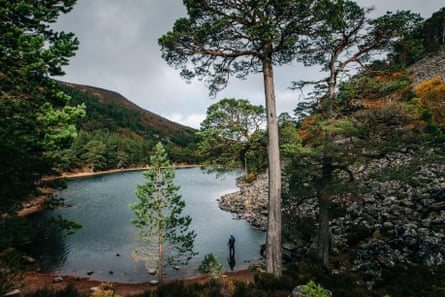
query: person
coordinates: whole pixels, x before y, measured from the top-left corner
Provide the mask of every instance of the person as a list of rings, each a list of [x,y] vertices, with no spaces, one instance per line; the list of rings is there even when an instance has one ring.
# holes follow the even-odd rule
[[[229,250],[229,255],[231,258],[234,257],[235,251],[235,238],[233,234],[231,234],[228,242]]]

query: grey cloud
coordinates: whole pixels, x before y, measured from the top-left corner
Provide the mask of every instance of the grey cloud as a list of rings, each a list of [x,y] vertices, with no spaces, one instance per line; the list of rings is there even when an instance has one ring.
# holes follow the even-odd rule
[[[168,118],[196,119],[206,111],[207,107],[216,101],[209,98],[206,88],[201,82],[185,83],[176,70],[170,68],[162,59],[157,39],[171,29],[176,19],[186,14],[181,0],[78,0],[72,12],[61,17],[54,28],[75,33],[80,41],[80,49],[65,70],[67,74],[62,80],[105,88],[116,91],[142,107]],[[296,104],[299,94],[295,93],[294,100],[288,88],[290,81],[294,80],[324,77],[318,70],[305,68],[298,64],[276,69],[277,108],[279,112],[287,111],[291,113]],[[375,14],[382,15],[388,10],[408,10],[421,13],[423,17],[428,17],[440,8],[442,0],[358,0],[359,5],[376,6]],[[250,99],[252,103],[264,105],[264,94],[261,75],[252,75],[246,81],[234,80],[230,82],[228,88],[219,94],[217,99],[229,97]]]

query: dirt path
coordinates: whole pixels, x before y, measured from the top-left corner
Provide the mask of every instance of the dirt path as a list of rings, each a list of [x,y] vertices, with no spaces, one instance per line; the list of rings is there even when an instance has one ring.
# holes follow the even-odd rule
[[[17,282],[18,288],[20,283],[24,286],[19,289],[23,295],[40,289],[46,289],[57,290],[64,289],[68,284],[72,284],[79,292],[86,293],[91,293],[91,288],[99,286],[101,283],[104,284],[111,285],[117,295],[126,296],[133,294],[139,294],[149,290],[154,290],[156,287],[147,282],[139,284],[111,283],[97,281],[86,278],[79,278],[71,276],[62,276],[63,281],[58,283],[52,282],[59,276],[50,274],[45,274],[34,272],[28,272],[23,275],[23,279]],[[241,271],[227,272],[223,277],[251,283],[254,282],[254,272],[250,270],[239,270]],[[201,276],[194,278],[185,280],[185,284],[204,283],[209,281],[209,276]],[[175,280],[169,280],[165,283],[177,281]]]

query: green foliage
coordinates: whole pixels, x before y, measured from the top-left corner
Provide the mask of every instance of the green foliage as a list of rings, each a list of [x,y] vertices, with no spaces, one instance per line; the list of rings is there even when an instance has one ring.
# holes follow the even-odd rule
[[[194,164],[200,161],[195,151],[198,140],[193,129],[173,124],[137,107],[133,106],[117,93],[92,87],[71,85],[60,83],[61,89],[72,97],[71,102],[75,104],[86,104],[87,116],[78,124],[81,130],[77,139],[72,143],[71,147],[63,152],[64,162],[59,165],[64,170],[69,170],[75,168],[92,166],[86,159],[87,155],[82,156],[86,151],[86,146],[89,141],[100,141],[105,145],[103,154],[97,155],[100,160],[94,160],[95,155],[92,151],[90,161],[100,163],[95,165],[95,169],[115,169],[118,164],[122,167],[131,167],[146,166],[149,162],[148,156],[157,141],[161,140],[164,144],[172,162]]]
[[[60,158],[59,151],[68,146],[76,134],[75,125],[79,118],[84,115],[84,106],[69,106],[69,99],[48,76],[63,75],[62,67],[68,64],[69,58],[73,56],[78,46],[78,41],[72,33],[56,32],[49,26],[55,22],[60,14],[70,12],[75,2],[71,0],[54,0],[43,3],[28,0],[12,1],[0,0],[0,53],[0,84],[1,88],[0,103],[0,194],[1,200],[0,212],[13,212],[19,206],[22,199],[33,192],[41,176],[52,172]]]
[[[265,120],[265,112],[264,107],[250,104],[247,100],[241,99],[224,99],[208,107],[206,119],[201,124],[201,130],[196,134],[200,137],[199,148],[199,152],[209,165],[216,166],[222,166],[227,169],[239,168],[247,166],[246,171],[255,173],[259,170],[264,168],[265,164],[265,134],[264,130]]]
[[[315,84],[315,100],[321,100],[318,111],[323,113],[328,119],[334,115],[335,101],[337,86],[341,79],[340,74],[346,71],[350,64],[357,63],[363,68],[365,64],[370,64],[378,54],[391,47],[395,40],[399,39],[407,33],[413,30],[420,20],[420,16],[407,11],[388,12],[383,16],[372,19],[366,16],[371,11],[359,6],[355,1],[340,0],[336,1],[319,1],[315,9],[314,16],[321,21],[313,27],[313,34],[307,37],[299,52],[298,59],[302,61],[307,65],[321,65],[323,70],[327,72],[327,78],[316,82],[294,82],[294,88],[301,88],[308,84]]]
[[[433,53],[435,52],[445,45],[444,35],[445,27],[445,7],[443,7],[438,11],[433,13],[431,17],[425,21],[422,29],[423,37],[423,44],[426,53]]]
[[[218,259],[211,253],[206,255],[200,264],[198,268],[198,271],[202,274],[209,274],[213,276],[214,277],[218,278],[225,272],[224,268]]]
[[[267,150],[270,186],[269,191],[269,220],[266,267],[268,271],[280,276],[282,272],[280,241],[281,241],[281,177],[278,126],[276,113],[273,66],[290,63],[297,56],[296,46],[301,42],[301,35],[309,34],[311,25],[316,24],[319,20],[314,17],[313,9],[317,1],[257,1],[243,0],[233,3],[225,1],[188,0],[184,2],[188,16],[176,20],[172,30],[159,38],[158,42],[161,47],[162,56],[169,65],[181,70],[181,76],[187,80],[195,78],[205,81],[212,96],[225,87],[231,77],[244,78],[253,73],[262,73],[263,77],[267,115]]]
[[[191,257],[196,254],[193,250],[193,246],[196,235],[194,231],[189,231],[188,229],[191,223],[191,216],[181,214],[185,206],[185,202],[178,193],[179,187],[174,184],[175,172],[161,143],[157,143],[154,153],[150,158],[151,168],[143,172],[143,176],[147,181],[146,183],[137,185],[136,195],[140,201],[129,206],[135,213],[137,218],[131,221],[134,226],[140,229],[138,240],[139,245],[135,246],[133,250],[133,256],[136,260],[145,262],[148,268],[154,268],[158,270],[158,277],[161,281],[163,276],[162,270],[165,263],[172,264],[178,263],[187,264]]]
[[[344,114],[351,114],[351,113],[364,108],[375,107],[381,106],[385,103],[382,99],[389,95],[394,96],[394,94],[407,92],[407,87],[409,87],[411,83],[409,75],[404,71],[397,68],[390,70],[387,68],[392,66],[385,63],[380,64],[378,63],[374,63],[373,72],[369,73],[363,72],[353,77],[349,81],[340,83],[340,91],[336,99],[337,112]],[[402,97],[403,93],[399,96]]]
[[[60,164],[60,167],[65,170],[76,168],[84,168],[94,166],[95,169],[101,170],[134,167],[142,167],[149,164],[149,155],[154,146],[153,142],[149,139],[145,140],[141,140],[131,135],[123,135],[115,132],[111,133],[105,130],[100,130],[92,132],[80,131],[78,136],[73,142],[70,148],[64,152],[65,158],[63,164]]]
[[[331,296],[325,291],[327,290],[324,289],[318,284],[312,281],[309,281],[305,286],[303,291],[300,296],[303,297],[327,297]]]
[[[416,95],[420,98],[419,102],[422,109],[423,109],[422,118],[427,121],[429,127],[430,126],[435,125],[443,131],[441,132],[445,132],[445,104],[443,101],[445,94],[445,83],[438,77],[423,82],[417,86],[415,91]],[[424,116],[427,114],[429,116]]]
[[[158,41],[161,46],[162,56],[169,64],[181,70],[181,76],[188,80],[195,77],[204,81],[208,84],[210,92],[214,94],[226,86],[229,78],[235,76],[240,78],[245,77],[249,74],[261,72],[264,57],[271,58],[274,64],[282,64],[290,62],[295,55],[295,44],[299,41],[298,35],[308,29],[308,23],[314,21],[311,14],[314,1],[293,1],[253,2],[244,0],[234,6],[224,1],[200,1],[184,1],[189,15],[189,18],[181,18],[176,21],[171,31],[160,37]],[[257,19],[257,12],[263,13],[265,17]]]
[[[433,13],[431,17],[420,24],[411,32],[405,34],[403,38],[395,44],[393,58],[396,63],[401,63],[405,65],[410,65],[414,63],[424,56],[437,52],[440,48],[444,46],[444,42],[443,34],[445,26],[444,15],[445,17],[445,8],[442,8],[438,11]]]

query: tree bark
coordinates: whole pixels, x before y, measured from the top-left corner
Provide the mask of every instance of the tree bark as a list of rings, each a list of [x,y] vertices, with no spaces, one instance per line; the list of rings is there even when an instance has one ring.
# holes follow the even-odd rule
[[[159,257],[159,262],[158,269],[159,267],[158,276],[159,284],[160,286],[163,279],[163,261],[164,257],[163,244],[163,230],[164,229],[160,228],[159,233],[159,245],[158,249]]]
[[[272,62],[271,57],[266,57],[263,61],[263,70],[265,93],[267,120],[268,144],[268,148],[269,202],[268,200],[269,210],[266,246],[266,269],[268,273],[272,273],[277,278],[281,277],[282,271],[281,238],[281,173],[278,130],[278,124],[276,112],[276,108]]]
[[[331,183],[332,179],[332,175],[333,171],[331,166],[332,162],[331,158],[324,156],[323,161],[322,176],[320,182],[320,189],[318,194],[319,210],[319,226],[318,243],[317,256],[320,263],[323,267],[327,267],[329,263],[330,236],[329,225],[329,208],[331,201],[331,197],[329,191],[329,187]]]
[[[318,200],[319,204],[319,228],[318,247],[317,256],[320,262],[323,267],[327,267],[329,263],[329,244],[330,240],[329,223],[329,217],[328,213],[330,201],[329,197],[325,195],[321,195]]]

